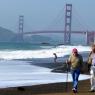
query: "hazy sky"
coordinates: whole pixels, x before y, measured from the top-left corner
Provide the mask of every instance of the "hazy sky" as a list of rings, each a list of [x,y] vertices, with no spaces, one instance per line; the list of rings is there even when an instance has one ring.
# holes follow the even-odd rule
[[[51,29],[48,27],[53,27],[51,28],[56,29],[58,24],[59,29],[64,29],[64,24],[65,4],[67,3],[71,3],[73,6],[73,14],[72,29],[76,29],[81,28],[80,30],[85,29],[91,30],[95,30],[95,0],[0,0],[0,26],[1,26],[16,32],[18,31],[18,19],[19,15],[24,15],[25,21],[24,27],[24,31],[29,31]]]

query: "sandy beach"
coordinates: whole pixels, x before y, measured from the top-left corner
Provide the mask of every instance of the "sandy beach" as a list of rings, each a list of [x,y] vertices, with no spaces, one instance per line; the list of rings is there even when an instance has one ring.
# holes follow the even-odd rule
[[[73,95],[72,90],[71,92],[72,87],[72,83],[70,80],[67,84],[68,84],[67,86],[67,90],[66,88],[66,82],[57,82],[53,82],[56,78],[53,77],[57,77],[58,78],[57,80],[61,78],[61,81],[65,81],[64,80],[66,76],[62,73],[59,74],[55,73],[47,73],[49,72],[48,69],[45,68],[45,71],[44,70],[44,68],[40,67],[39,68],[38,71],[35,72],[39,74],[37,76],[42,73],[42,80],[44,77],[46,78],[50,77],[49,78],[52,82],[52,83],[40,84],[36,85],[32,85],[32,87],[29,83],[27,86],[19,87],[18,88],[15,84],[15,82],[19,81],[19,85],[23,83],[23,81],[22,83],[23,79],[25,79],[24,81],[29,78],[30,78],[32,82],[32,78],[36,78],[33,73],[34,69],[33,71],[33,68],[37,69],[38,67],[32,66],[28,64],[24,63],[23,62],[23,66],[22,64],[18,64],[19,62],[12,61],[12,64],[11,61],[3,62],[2,60],[1,65],[2,63],[1,67],[0,71],[1,69],[0,77],[1,75],[1,85],[0,85],[1,87],[3,86],[6,80],[7,85],[6,83],[5,87],[7,88],[1,88],[0,89],[0,95]],[[92,93],[88,92],[90,88],[90,80],[88,79],[85,80],[80,80],[79,82],[78,95],[94,95],[95,93]],[[13,82],[13,84],[10,84],[8,80],[12,79],[10,80],[17,80]],[[89,75],[89,72],[88,74],[85,66],[85,70],[84,74]],[[39,82],[41,81],[43,83],[40,79],[37,81]],[[80,79],[82,78],[82,74],[80,77]],[[11,85],[15,86],[13,87],[11,87]],[[3,68],[7,68],[7,70],[5,69]],[[42,71],[44,71],[44,72],[43,74]],[[52,76],[49,75],[51,74]],[[70,78],[71,74],[69,77]],[[45,77],[46,76],[47,76],[49,77]],[[86,77],[88,76],[83,76]],[[20,74],[19,72],[20,70]],[[31,71],[32,73],[30,73]],[[5,80],[4,82],[4,78]],[[20,81],[21,79],[22,81]],[[45,81],[44,79],[43,81]],[[7,73],[8,72],[10,73]],[[29,85],[31,86],[28,86]]]
[[[76,94],[73,94],[71,90],[72,88],[72,83],[68,83],[68,88],[66,91],[66,84],[64,83],[55,83],[53,84],[42,85],[34,86],[29,86],[21,88],[12,88],[0,89],[0,95],[74,95]],[[95,95],[95,91],[94,93],[89,92],[90,86],[90,80],[83,80],[85,81],[80,81],[79,84],[78,93],[76,95]]]

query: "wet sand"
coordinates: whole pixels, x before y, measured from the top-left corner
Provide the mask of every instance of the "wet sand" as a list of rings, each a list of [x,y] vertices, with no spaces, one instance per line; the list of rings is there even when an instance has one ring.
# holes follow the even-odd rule
[[[68,87],[66,89],[66,83],[57,83],[51,84],[41,85],[35,86],[31,86],[20,88],[12,88],[0,89],[0,95],[95,95],[95,91],[94,93],[89,92],[90,86],[90,80],[83,80],[85,81],[80,81],[79,84],[78,89],[78,93],[77,94],[73,94],[72,90],[71,92],[72,87],[72,83],[68,83]]]

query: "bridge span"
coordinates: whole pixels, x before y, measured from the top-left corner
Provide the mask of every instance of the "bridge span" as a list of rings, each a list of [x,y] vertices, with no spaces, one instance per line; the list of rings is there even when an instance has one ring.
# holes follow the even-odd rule
[[[57,34],[61,33],[65,33],[64,29],[63,31],[61,30],[52,30],[54,31],[49,30],[45,31],[47,30],[44,31],[44,30],[40,31],[36,31],[28,32],[23,32],[24,35],[28,34],[32,34],[30,35],[35,34],[41,34],[54,33],[59,33]],[[95,31],[71,31],[71,33],[80,34],[84,34],[84,35],[88,33],[92,33],[90,34],[94,33],[95,35]]]
[[[77,31],[78,30],[73,31],[72,28],[72,4],[66,4],[65,9],[65,17],[64,22],[65,20],[64,29],[64,30],[59,29],[61,30],[54,30],[56,29],[52,30],[38,30],[27,32],[23,31],[24,29],[23,30],[24,26],[24,16],[23,15],[19,16],[19,33],[16,34],[20,35],[20,37],[22,40],[23,42],[24,37],[22,36],[29,35],[38,34],[42,34],[53,33],[51,34],[55,33],[53,34],[57,33],[60,34],[58,33],[63,33],[64,37],[64,44],[71,44],[71,36],[72,32],[74,34],[80,34],[85,35],[85,37],[87,41],[87,45],[88,45],[93,42],[95,42],[95,31],[79,31],[81,30]],[[80,29],[82,29],[81,27]]]
[[[71,34],[80,34],[84,35],[87,43],[85,44],[89,45],[93,42],[95,41],[94,37],[95,39],[95,31],[71,31]],[[39,30],[41,31],[36,31],[28,32],[24,32],[22,33],[24,34],[20,33],[22,36],[29,35],[43,34],[48,34],[46,33],[51,34],[51,33],[54,34],[62,34],[62,32],[64,36],[65,32],[64,30],[51,30],[53,31],[49,30],[41,30],[43,31]],[[19,34],[19,33],[18,32],[18,34]]]

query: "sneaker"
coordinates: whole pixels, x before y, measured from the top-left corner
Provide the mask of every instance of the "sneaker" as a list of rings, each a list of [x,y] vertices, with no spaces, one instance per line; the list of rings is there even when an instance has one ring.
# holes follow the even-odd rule
[[[77,90],[74,88],[72,89],[73,93],[77,93]]]
[[[91,90],[88,91],[90,92],[95,92],[95,90],[91,89]]]

